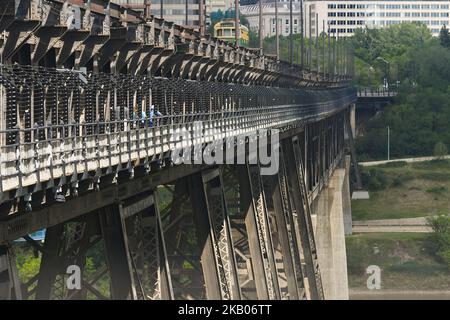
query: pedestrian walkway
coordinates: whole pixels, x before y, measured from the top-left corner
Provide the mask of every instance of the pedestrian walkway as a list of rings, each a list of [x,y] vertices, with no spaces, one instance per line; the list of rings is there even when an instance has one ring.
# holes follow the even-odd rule
[[[354,221],[352,222],[353,227],[352,229],[353,233],[395,232],[410,232],[427,233],[432,232],[432,228],[427,225],[427,217],[418,217],[416,218],[388,219],[376,220]]]

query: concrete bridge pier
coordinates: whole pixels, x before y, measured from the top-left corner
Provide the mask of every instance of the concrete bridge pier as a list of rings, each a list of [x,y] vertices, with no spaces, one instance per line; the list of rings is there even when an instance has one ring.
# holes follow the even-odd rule
[[[343,168],[337,168],[329,181],[329,183],[313,202],[313,208],[315,224],[315,235],[318,259],[322,278],[322,283],[324,294],[324,299],[331,300],[349,300],[347,269],[345,238],[346,225],[348,224],[348,217],[350,213],[350,227],[351,222],[350,193],[348,183],[349,159],[345,157]]]
[[[1,245],[0,248],[0,300],[22,299],[20,284],[15,263],[14,254],[11,252],[11,248],[5,245]]]

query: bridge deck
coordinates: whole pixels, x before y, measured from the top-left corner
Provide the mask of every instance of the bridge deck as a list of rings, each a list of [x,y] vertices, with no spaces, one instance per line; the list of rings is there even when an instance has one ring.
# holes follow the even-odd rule
[[[136,165],[148,166],[151,162],[162,158],[176,148],[201,144],[252,133],[257,130],[274,128],[283,130],[325,117],[347,105],[356,97],[352,89],[308,90],[256,87],[155,78],[104,75],[80,77],[70,72],[45,72],[32,69],[13,70],[5,68],[0,76],[3,96],[1,108],[6,111],[6,130],[1,131],[1,156],[0,169],[2,200],[25,195],[50,187],[55,187],[130,169]],[[197,122],[201,122],[204,132],[200,140],[181,139],[178,134],[183,130],[192,137]],[[150,119],[150,106],[153,102],[163,115]],[[44,79],[46,75],[54,77],[53,81]],[[126,79],[133,85],[124,86]]]

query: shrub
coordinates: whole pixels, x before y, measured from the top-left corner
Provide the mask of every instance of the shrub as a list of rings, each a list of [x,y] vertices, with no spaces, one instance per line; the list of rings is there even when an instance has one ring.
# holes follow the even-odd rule
[[[442,261],[446,264],[450,271],[450,216],[442,214],[436,217],[432,217],[428,218],[428,225],[433,229],[433,233],[430,235],[429,242],[429,247],[432,253],[436,255]]]
[[[443,159],[444,156],[447,155],[448,152],[447,147],[444,143],[440,142],[437,142],[434,147],[434,151],[433,152],[435,156],[439,159]]]
[[[399,187],[403,185],[403,182],[401,178],[399,177],[397,177],[393,179],[392,184],[393,187]]]
[[[379,166],[379,167],[386,168],[394,168],[403,167],[407,165],[407,162],[405,161],[395,161],[391,162],[388,162],[384,164],[380,165]]]
[[[448,190],[446,186],[435,186],[437,187],[433,187],[426,190],[426,192],[431,193],[439,193],[437,194],[447,192]]]

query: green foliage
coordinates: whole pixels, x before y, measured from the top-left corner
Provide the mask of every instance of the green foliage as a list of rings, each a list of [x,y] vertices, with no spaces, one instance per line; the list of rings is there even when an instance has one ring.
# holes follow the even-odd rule
[[[407,162],[405,161],[395,161],[391,162],[388,162],[380,165],[377,167],[384,168],[396,168],[403,167],[407,166]]]
[[[376,168],[370,168],[369,171],[364,171],[362,175],[363,184],[368,187],[369,191],[377,191],[382,190],[386,188],[388,184],[388,182],[386,177],[381,170],[379,170]]]
[[[394,104],[385,108],[383,114],[370,120],[367,124],[364,136],[357,141],[357,151],[364,159],[382,159],[387,157],[387,126],[390,126],[390,149],[392,157],[425,156],[433,154],[438,144],[438,154],[443,154],[450,139],[450,49],[441,45],[439,39],[432,38],[430,33],[425,26],[413,24],[399,24],[388,28],[376,29],[358,29],[352,39],[355,50],[356,60],[356,85],[363,87],[370,86],[380,87],[386,72],[391,87],[399,80],[398,94]],[[367,75],[370,67],[372,68],[370,82]],[[386,65],[383,60],[390,62],[386,71]]]
[[[450,271],[450,215],[443,215],[443,214],[436,217],[432,217],[428,218],[428,224],[433,228],[433,232],[430,236],[430,248],[433,253],[437,256],[447,265]]]
[[[445,25],[441,28],[439,36],[440,44],[444,47],[449,48],[450,46],[450,37],[449,32]]]
[[[23,284],[29,280],[39,272],[40,264],[41,257],[37,255],[35,257],[35,252],[30,248],[22,244],[15,247],[14,252],[16,259],[16,264],[20,279]]]
[[[395,187],[399,187],[403,185],[403,182],[401,178],[399,177],[397,177],[393,179],[392,186]]]
[[[445,155],[447,155],[448,152],[447,147],[445,144],[440,141],[436,143],[434,147],[434,151],[433,152],[434,156],[438,157],[438,159],[443,159]]]
[[[448,188],[445,186],[435,186],[437,187],[433,187],[426,190],[426,192],[430,193],[434,193],[439,194],[444,193],[448,191]]]

